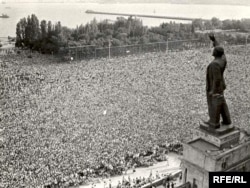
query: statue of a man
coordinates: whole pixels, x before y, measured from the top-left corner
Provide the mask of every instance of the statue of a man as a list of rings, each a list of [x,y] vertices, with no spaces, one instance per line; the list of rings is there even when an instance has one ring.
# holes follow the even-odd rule
[[[230,115],[226,101],[224,97],[224,91],[226,88],[224,77],[224,73],[227,63],[226,57],[225,56],[223,47],[219,46],[219,44],[216,40],[213,34],[209,36],[213,43],[214,48],[212,56],[214,56],[214,60],[209,64],[207,68],[206,79],[206,89],[208,108],[209,120],[203,123],[205,123],[209,125],[209,127],[215,128],[219,128],[220,126],[220,114],[222,117],[222,124],[225,125],[229,125],[231,124],[231,120]]]

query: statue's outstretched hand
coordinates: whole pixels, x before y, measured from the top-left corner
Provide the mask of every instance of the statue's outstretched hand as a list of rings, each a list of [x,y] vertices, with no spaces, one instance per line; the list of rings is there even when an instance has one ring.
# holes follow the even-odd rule
[[[219,42],[215,39],[215,37],[213,33],[211,33],[210,32],[209,37],[213,44],[213,47],[219,46]]]
[[[209,36],[210,40],[214,42],[215,41],[215,37],[213,33],[209,34]]]

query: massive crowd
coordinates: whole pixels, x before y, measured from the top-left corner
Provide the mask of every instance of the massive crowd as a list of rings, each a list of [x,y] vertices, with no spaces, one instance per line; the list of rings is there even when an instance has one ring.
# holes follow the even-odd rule
[[[170,174],[162,174],[160,175],[157,170],[155,177],[152,175],[152,171],[149,176],[150,177],[142,177],[130,178],[130,175],[127,179],[123,177],[122,180],[123,181],[118,181],[117,185],[113,186],[112,183],[111,179],[108,179],[110,180],[106,182],[105,180],[104,185],[104,187],[106,187],[113,188],[111,187],[120,188],[139,188],[144,186],[145,187],[156,187],[157,181],[161,181],[162,182],[158,184],[160,184],[167,188],[174,188],[176,184],[175,180],[176,181],[181,181],[182,175],[181,177],[178,173],[174,176]],[[94,188],[96,184],[92,184],[92,187]],[[178,180],[177,178],[178,176]]]
[[[148,165],[158,160],[164,160],[164,155],[170,149],[175,150],[179,148],[181,142],[191,138],[192,128],[198,126],[200,119],[207,119],[207,108],[205,92],[205,75],[206,67],[212,59],[211,50],[200,50],[166,53],[155,53],[117,58],[109,60],[102,59],[68,63],[60,63],[55,57],[36,54],[32,54],[29,59],[24,52],[16,55],[6,55],[0,59],[0,103],[1,108],[0,121],[0,187],[54,187],[58,186],[65,187],[86,183],[97,177],[104,177],[121,173],[124,169],[135,165],[139,166]],[[227,47],[228,68],[225,74],[227,86],[225,94],[234,124],[242,128],[247,128],[249,123],[250,99],[250,91],[249,87],[250,77],[249,48],[247,53],[245,47]]]

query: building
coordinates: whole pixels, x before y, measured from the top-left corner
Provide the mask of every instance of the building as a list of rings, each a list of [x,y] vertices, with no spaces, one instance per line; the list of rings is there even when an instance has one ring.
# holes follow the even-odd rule
[[[250,171],[250,133],[246,131],[237,128],[233,126],[222,126],[217,129],[212,129],[205,125],[201,124],[194,132],[193,139],[183,145],[182,173],[183,175],[183,184],[188,182],[191,184],[191,188],[208,188],[209,182],[209,172],[222,171]]]

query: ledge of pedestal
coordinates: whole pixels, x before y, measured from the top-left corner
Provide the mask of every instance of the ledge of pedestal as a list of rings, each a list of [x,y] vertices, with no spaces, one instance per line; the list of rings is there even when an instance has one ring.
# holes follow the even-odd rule
[[[199,127],[194,130],[194,139],[200,138],[216,146],[221,149],[226,148],[239,143],[240,137],[240,131],[232,125],[222,125],[218,128],[216,129],[209,127],[210,126],[203,123],[201,123]]]
[[[218,128],[214,128],[210,126],[209,125],[202,122],[200,122],[200,129],[205,131],[211,134],[219,136],[225,134],[226,134],[233,131],[234,129],[235,131],[235,126],[231,125],[220,125],[220,127]]]

